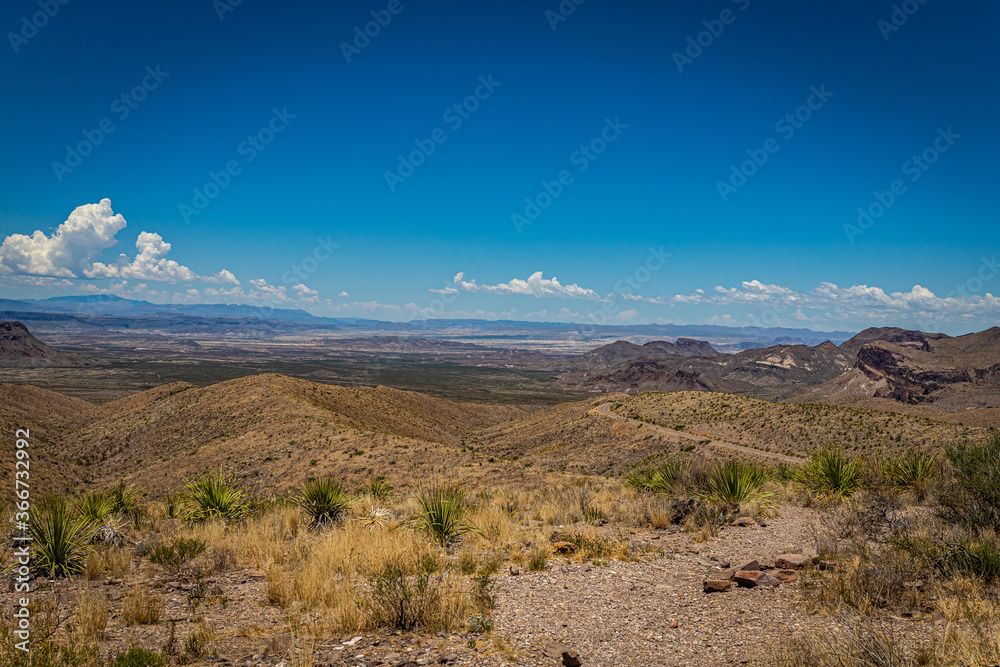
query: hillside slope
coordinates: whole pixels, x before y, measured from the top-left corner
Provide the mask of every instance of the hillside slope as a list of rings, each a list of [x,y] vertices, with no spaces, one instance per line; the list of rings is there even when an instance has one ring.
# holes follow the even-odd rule
[[[101,362],[87,355],[61,352],[37,339],[20,321],[0,321],[0,367],[28,368],[33,367],[70,367],[99,365]]]

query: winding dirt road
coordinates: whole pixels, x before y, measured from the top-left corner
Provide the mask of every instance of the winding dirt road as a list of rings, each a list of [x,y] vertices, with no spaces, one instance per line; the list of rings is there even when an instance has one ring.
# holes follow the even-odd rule
[[[671,435],[691,440],[698,443],[704,443],[715,447],[732,451],[780,461],[798,464],[803,462],[802,458],[785,455],[759,450],[744,446],[695,435],[644,422],[619,415],[611,410],[612,403],[601,404],[596,411],[605,416],[622,421],[635,423]]]

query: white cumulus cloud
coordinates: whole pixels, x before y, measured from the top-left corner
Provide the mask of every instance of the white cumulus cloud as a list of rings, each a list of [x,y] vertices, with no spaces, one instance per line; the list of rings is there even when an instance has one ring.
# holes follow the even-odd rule
[[[564,285],[560,283],[556,277],[549,279],[543,278],[543,271],[537,271],[525,280],[515,278],[506,283],[500,283],[496,285],[480,285],[474,280],[466,281],[464,272],[457,273],[453,281],[456,289],[467,292],[475,292],[506,295],[525,295],[541,298],[553,298],[603,300],[602,296],[592,289],[584,288],[576,284]],[[452,293],[445,290],[431,290],[440,293]]]
[[[78,206],[50,237],[38,229],[32,235],[14,234],[7,237],[0,246],[0,272],[67,278],[75,278],[89,268],[93,260],[106,249],[116,244],[115,235],[127,225],[122,215],[113,213],[109,199],[102,199],[99,203]]]

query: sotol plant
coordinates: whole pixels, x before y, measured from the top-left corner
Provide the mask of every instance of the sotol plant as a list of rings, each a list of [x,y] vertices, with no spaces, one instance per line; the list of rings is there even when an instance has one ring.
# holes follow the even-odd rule
[[[475,529],[464,521],[467,505],[464,491],[456,486],[442,485],[426,490],[419,490],[417,497],[422,512],[416,517],[419,523],[440,545],[447,547],[459,541],[463,535]]]
[[[203,521],[213,519],[220,519],[224,521],[235,521],[243,519],[249,512],[249,504],[242,489],[238,488],[233,481],[220,472],[210,473],[197,480],[189,481],[185,486],[185,492],[181,495],[191,505],[186,517],[189,521]]]
[[[50,498],[41,502],[29,519],[29,527],[33,540],[35,554],[39,566],[54,577],[74,576],[84,570],[86,557],[92,548],[90,544],[94,534],[93,524],[85,518],[74,513],[62,498]]]
[[[310,479],[302,485],[296,494],[292,496],[292,501],[310,517],[310,530],[320,530],[325,527],[338,523],[349,509],[356,501],[345,486],[335,481],[331,478]]]
[[[840,496],[850,496],[861,486],[863,459],[849,456],[841,449],[829,448],[814,453],[806,463],[795,473],[796,481],[809,490],[821,494]]]

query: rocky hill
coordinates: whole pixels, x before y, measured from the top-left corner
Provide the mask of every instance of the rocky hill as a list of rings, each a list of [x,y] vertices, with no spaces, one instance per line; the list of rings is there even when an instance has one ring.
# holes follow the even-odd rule
[[[1000,328],[995,327],[988,330],[957,337],[891,329],[878,331],[886,332],[888,340],[869,338],[843,344],[858,348],[853,369],[843,375],[815,389],[813,393],[816,397],[839,400],[855,397],[887,398],[907,404],[936,403],[944,410],[1000,407]]]
[[[61,352],[40,341],[19,321],[0,321],[0,367],[28,368],[33,367],[69,367],[99,365],[97,360],[87,355]]]
[[[666,346],[638,346],[622,341],[599,348],[580,357],[558,378],[563,385],[594,391],[675,391],[689,389],[722,391],[771,399],[788,399],[843,403],[862,398],[883,398],[906,404],[935,404],[945,411],[1000,407],[1000,327],[958,337],[886,327],[867,329],[838,346],[829,341],[816,346],[782,345],[730,354],[682,357]]]
[[[328,473],[361,478],[390,461],[410,462],[417,452],[432,451],[424,457],[435,463],[456,455],[465,434],[521,414],[519,409],[459,403],[384,387],[343,387],[316,383],[268,373],[201,387],[179,381],[98,406],[87,405],[66,418],[65,426],[53,439],[53,448],[66,458],[92,470],[95,481],[111,482],[125,475],[153,492],[176,487],[179,479],[218,467],[245,480],[252,488],[286,487],[309,476]]]

